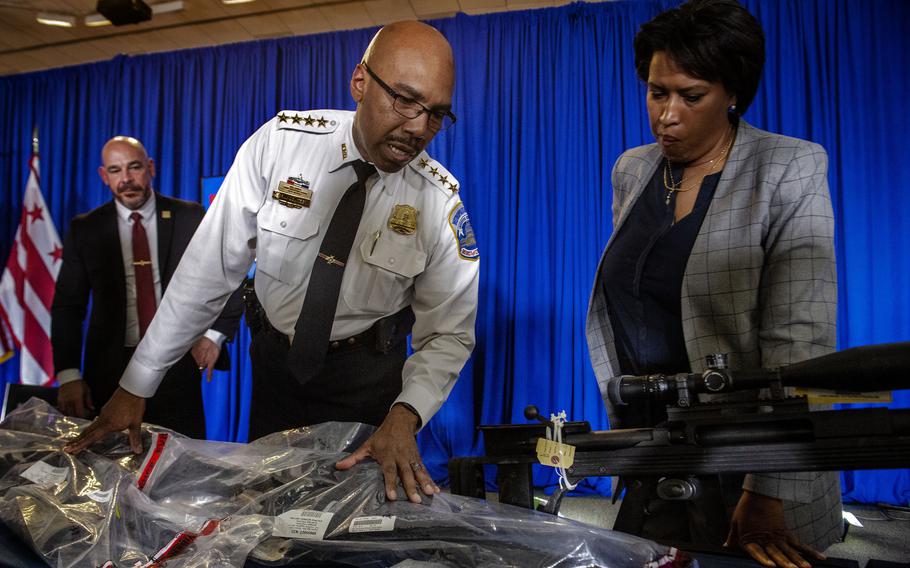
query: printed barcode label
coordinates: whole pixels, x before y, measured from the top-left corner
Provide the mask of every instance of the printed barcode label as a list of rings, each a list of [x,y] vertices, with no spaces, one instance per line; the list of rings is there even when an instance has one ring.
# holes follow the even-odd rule
[[[275,524],[273,530],[274,536],[307,540],[322,540],[333,514],[328,512],[307,510],[291,510],[275,518]]]
[[[394,530],[396,516],[366,516],[354,518],[351,522],[349,529],[349,533],[376,532],[382,532]]]
[[[43,461],[39,461],[21,473],[22,477],[36,484],[44,484],[49,483],[55,485],[65,480],[68,475],[68,468],[56,467],[50,465]]]

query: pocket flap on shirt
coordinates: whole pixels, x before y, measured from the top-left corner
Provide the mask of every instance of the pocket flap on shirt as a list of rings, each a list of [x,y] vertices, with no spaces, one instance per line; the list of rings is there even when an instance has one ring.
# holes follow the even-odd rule
[[[277,206],[264,209],[259,213],[258,220],[259,226],[268,231],[303,240],[310,238],[318,232],[321,217],[311,211],[302,211],[281,206]]]
[[[360,249],[363,258],[366,263],[376,266],[408,278],[412,278],[424,270],[427,257],[426,253],[415,248],[395,242],[382,235],[377,241],[372,235],[367,235],[361,244]]]

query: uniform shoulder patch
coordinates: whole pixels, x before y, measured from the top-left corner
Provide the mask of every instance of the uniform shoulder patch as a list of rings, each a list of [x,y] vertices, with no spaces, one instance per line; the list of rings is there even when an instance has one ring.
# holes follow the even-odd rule
[[[288,129],[321,134],[330,133],[336,130],[340,124],[340,119],[330,111],[303,111],[283,110],[276,115],[278,129]]]
[[[456,194],[459,190],[459,183],[457,179],[440,164],[431,158],[426,152],[422,152],[416,159],[411,161],[409,166],[431,182],[436,187],[444,191],[449,195]]]
[[[456,239],[458,252],[459,257],[464,260],[475,261],[479,260],[479,251],[473,229],[471,225],[465,208],[462,202],[459,201],[451,211],[448,216],[448,221]]]

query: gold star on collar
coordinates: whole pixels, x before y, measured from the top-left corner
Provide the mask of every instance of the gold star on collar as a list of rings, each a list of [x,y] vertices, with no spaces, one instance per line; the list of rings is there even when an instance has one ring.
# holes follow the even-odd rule
[[[459,188],[460,187],[456,184],[450,184],[450,190],[451,190],[453,194],[458,192]]]
[[[298,115],[296,114],[291,118],[294,124],[300,124],[300,123],[302,120],[302,118]]]
[[[419,162],[419,166],[422,168],[426,168],[426,167],[428,164],[429,163],[427,159],[423,158],[421,158]]]
[[[320,127],[325,127],[327,123],[327,120],[323,117],[319,117],[321,118],[317,119],[318,125]]]
[[[309,115],[308,115],[303,119],[306,126],[313,126],[315,121],[316,120]]]
[[[288,121],[288,119],[289,117],[283,113],[282,113],[278,115],[279,121],[283,123]]]
[[[430,168],[430,172],[434,177],[438,176],[438,168],[433,167],[435,168]]]
[[[448,182],[448,176],[441,176],[439,179],[439,180],[443,185],[444,187]]]

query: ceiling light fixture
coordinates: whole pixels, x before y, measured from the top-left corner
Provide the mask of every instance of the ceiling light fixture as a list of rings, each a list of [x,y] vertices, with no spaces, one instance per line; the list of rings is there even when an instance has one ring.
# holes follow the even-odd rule
[[[102,15],[97,13],[86,15],[84,19],[84,24],[89,27],[98,27],[102,26],[111,25],[110,21]]]
[[[241,4],[251,2],[255,0],[222,0],[222,3],[226,5],[230,5]]]
[[[70,15],[55,13],[42,12],[37,14],[36,19],[40,23],[45,25],[70,28],[75,26],[76,18]]]
[[[160,14],[180,11],[184,9],[184,0],[176,0],[167,2],[151,5],[152,14]]]

